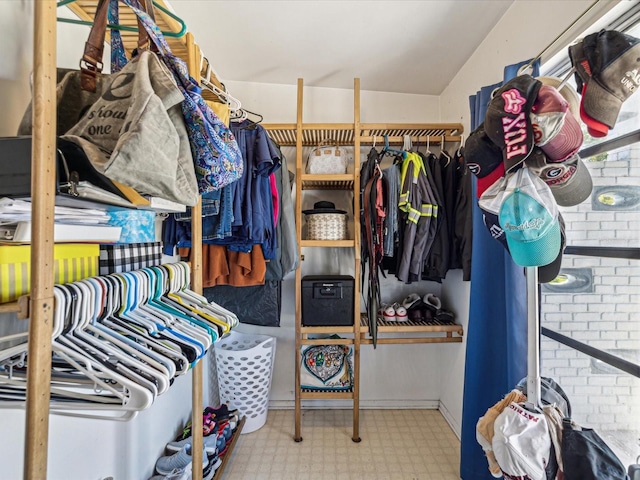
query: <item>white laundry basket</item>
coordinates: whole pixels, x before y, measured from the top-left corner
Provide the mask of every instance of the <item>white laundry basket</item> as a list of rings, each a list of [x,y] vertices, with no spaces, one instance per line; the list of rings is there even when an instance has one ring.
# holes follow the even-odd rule
[[[266,423],[272,374],[275,355],[276,339],[270,336],[245,334],[232,331],[218,342],[214,344],[215,357],[218,377],[219,394],[221,402],[227,403],[230,409],[237,408],[240,415],[246,418],[242,433],[250,433],[262,427]]]

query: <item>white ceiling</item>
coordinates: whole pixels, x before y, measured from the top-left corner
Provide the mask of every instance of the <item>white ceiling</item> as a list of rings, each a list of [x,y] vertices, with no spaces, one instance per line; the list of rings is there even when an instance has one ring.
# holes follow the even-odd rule
[[[176,13],[183,19],[222,80],[285,84],[295,84],[298,77],[304,78],[305,85],[351,89],[354,77],[361,77],[363,89],[390,92],[439,95],[509,7],[514,0],[424,0],[420,1],[387,0],[169,0]]]

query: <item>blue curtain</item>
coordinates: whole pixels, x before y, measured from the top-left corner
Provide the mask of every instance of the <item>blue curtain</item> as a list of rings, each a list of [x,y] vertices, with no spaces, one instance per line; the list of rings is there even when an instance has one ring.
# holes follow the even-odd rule
[[[481,211],[473,201],[473,254],[472,259],[470,309],[467,336],[462,423],[460,476],[464,480],[492,480],[484,454],[476,439],[475,427],[478,420],[488,409],[514,387],[519,380],[527,375],[527,309],[526,280],[524,269],[514,263],[502,245],[491,237],[483,223]],[[472,130],[482,123],[493,91],[507,81],[516,76],[519,68],[529,62],[525,62],[505,67],[503,82],[481,88],[476,95],[470,97],[471,124]],[[536,63],[532,76],[539,76],[538,64]],[[476,187],[474,180],[473,191],[474,200]]]

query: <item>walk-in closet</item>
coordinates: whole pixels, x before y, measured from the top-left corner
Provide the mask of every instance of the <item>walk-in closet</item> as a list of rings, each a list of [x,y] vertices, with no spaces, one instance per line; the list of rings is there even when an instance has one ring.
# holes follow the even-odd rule
[[[302,480],[309,479],[488,480],[496,477],[541,480],[640,480],[640,283],[640,4],[634,0],[303,0],[0,0],[0,383],[0,480]]]

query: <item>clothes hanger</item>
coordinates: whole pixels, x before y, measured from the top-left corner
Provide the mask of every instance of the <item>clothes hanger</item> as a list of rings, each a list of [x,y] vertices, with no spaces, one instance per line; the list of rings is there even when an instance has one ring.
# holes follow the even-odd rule
[[[150,290],[151,294],[148,302],[143,306],[157,309],[169,315],[174,319],[170,324],[169,330],[179,338],[191,342],[198,348],[199,352],[197,358],[201,358],[209,348],[212,342],[211,335],[207,328],[209,326],[203,327],[194,325],[193,318],[187,315],[162,301],[162,297],[165,293],[166,287],[166,280],[163,269],[157,267],[150,267],[143,270],[149,273],[151,281]]]
[[[406,157],[406,152],[403,151],[390,148],[389,145],[388,135],[386,134],[385,133],[384,138],[385,143],[384,150],[385,154],[390,153],[394,153],[401,156],[404,160]]]
[[[60,285],[55,285],[54,290],[55,308],[54,306],[52,345],[53,361],[51,396],[50,406],[52,413],[93,418],[105,418],[104,414],[78,412],[74,410],[113,410],[106,417],[115,420],[131,420],[140,409],[148,408],[153,400],[149,391],[96,361],[92,356],[80,353],[74,347],[70,347],[61,342],[64,319],[66,298]],[[4,386],[1,407],[24,407],[24,399],[26,392],[26,372],[10,377],[0,371],[0,384]],[[13,392],[13,400],[5,401],[8,388]],[[63,363],[67,366],[62,372],[58,370]],[[22,346],[26,349],[26,343]],[[65,411],[71,409],[75,411]]]
[[[263,115],[250,111],[245,108],[239,110],[241,116],[237,117],[232,114],[230,120],[235,123],[240,123],[248,120],[248,124],[238,128],[240,130],[251,129],[255,129],[257,125],[263,121]],[[247,115],[253,115],[259,118],[257,120],[249,119]]]
[[[232,326],[225,318],[221,318],[214,309],[209,308],[208,302],[204,303],[188,297],[183,290],[184,286],[184,281],[182,278],[183,271],[180,267],[176,267],[170,263],[164,266],[168,270],[170,281],[170,287],[166,297],[173,302],[178,304],[177,307],[181,308],[185,308],[190,312],[208,321],[213,323],[216,328],[219,329],[217,337],[214,342],[224,334],[229,332]],[[178,292],[184,293],[180,296]]]
[[[81,321],[86,314],[83,307],[82,300],[78,297],[78,293],[72,284],[66,284],[61,287],[71,305],[71,319],[69,323],[71,327],[58,337],[58,341],[80,354],[91,357],[106,368],[116,372],[150,391],[154,400],[158,393],[158,382],[155,375],[129,359],[120,351],[112,345],[84,333],[80,328]]]
[[[441,149],[441,153],[446,159],[446,163],[444,167],[448,167],[451,161],[451,159],[450,155],[446,152],[445,147],[446,138],[444,133],[443,132],[442,138]]]
[[[118,355],[124,355],[123,361],[127,361],[137,368],[156,378],[158,389],[158,395],[163,393],[170,387],[170,381],[173,375],[169,370],[175,370],[167,359],[161,359],[152,351],[146,347],[130,340],[102,324],[96,322],[98,313],[96,308],[98,304],[95,298],[96,292],[91,284],[80,281],[69,285],[79,290],[84,297],[81,301],[88,304],[80,321],[79,330],[75,330],[77,334],[87,333],[90,338],[95,338],[100,341],[107,351],[112,350]]]
[[[460,144],[456,152],[456,155],[460,157],[462,154],[462,150],[464,143],[464,135],[462,132],[460,136],[461,138]]]
[[[221,102],[228,105],[231,112],[237,111],[241,109],[241,102],[226,90],[226,86],[222,83],[222,89],[220,88],[211,81],[212,68],[208,58],[201,54],[200,63],[200,85],[210,91],[219,98]]]
[[[147,334],[145,335],[130,328],[126,328],[126,324],[117,323],[117,320],[110,315],[113,311],[112,306],[107,304],[107,296],[105,295],[103,299],[103,304],[101,309],[99,305],[99,299],[96,297],[96,314],[91,322],[98,328],[107,328],[134,348],[138,349],[145,348],[142,351],[158,362],[162,363],[167,370],[170,379],[173,379],[178,373],[178,369],[183,362],[176,361],[176,357],[171,350],[159,344],[156,339]],[[96,277],[80,281],[90,285],[95,289],[97,294],[105,292]]]
[[[179,17],[153,0],[153,6],[161,11],[177,22],[180,26],[180,30],[178,32],[166,31],[161,31],[162,35],[166,37],[179,38],[185,35],[187,31],[186,23]],[[57,17],[58,22],[82,25],[92,26],[93,22],[67,18]],[[107,24],[107,28],[114,30],[133,32],[138,32],[138,28],[122,25]],[[77,0],[62,0],[57,3],[57,8],[77,2]]]
[[[159,391],[164,391],[168,386],[163,377],[145,363],[146,358],[142,355],[132,356],[125,345],[112,337],[95,330],[90,333],[87,330],[92,308],[91,302],[87,300],[90,292],[82,289],[78,283],[62,285],[62,290],[71,300],[71,327],[60,337],[60,341],[68,341],[67,345],[75,348],[79,351],[88,353],[108,367],[112,368],[151,391],[155,399]]]
[[[403,151],[408,152],[412,151],[412,140],[410,135],[404,135],[403,138]]]
[[[196,302],[204,308],[211,310],[215,314],[220,316],[233,328],[239,324],[239,319],[235,313],[221,306],[214,301],[206,298],[189,289],[190,267],[188,263],[184,262],[164,265],[164,267],[173,266],[175,267],[179,277],[177,286],[178,288],[173,292],[177,295],[183,297],[188,301]]]
[[[433,154],[430,149],[430,137],[431,136],[427,135],[426,146],[426,154],[429,155],[433,155]]]

